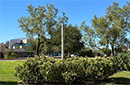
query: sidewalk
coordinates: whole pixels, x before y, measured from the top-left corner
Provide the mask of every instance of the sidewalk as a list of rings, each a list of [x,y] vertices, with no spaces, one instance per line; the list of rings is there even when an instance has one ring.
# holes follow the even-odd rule
[[[16,61],[21,60],[25,60],[29,57],[23,57],[25,58],[21,58],[11,59],[3,59],[5,58],[0,59],[0,61]]]

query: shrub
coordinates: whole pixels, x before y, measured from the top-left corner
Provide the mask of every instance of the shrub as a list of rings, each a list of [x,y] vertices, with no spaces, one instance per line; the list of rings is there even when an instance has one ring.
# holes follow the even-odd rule
[[[90,81],[103,80],[107,78],[111,75],[114,75],[112,74],[117,72],[117,65],[113,63],[115,62],[110,61],[113,59],[111,58],[105,58],[97,57],[93,59],[91,59],[88,61],[89,65],[85,67],[87,67],[85,74],[86,77],[87,75],[87,79]]]
[[[95,55],[95,53],[89,48],[85,48],[81,50],[80,49],[79,56],[83,56],[83,57],[87,56],[90,57],[94,57]]]
[[[24,63],[22,64],[24,65],[19,65],[16,67],[15,68],[15,72],[16,70],[15,76],[17,77],[25,83],[39,83],[45,80],[43,78],[41,75],[40,71],[40,67],[41,63],[39,58],[37,57],[33,58],[28,58],[26,62]]]
[[[110,58],[105,58],[97,57],[95,58],[91,58],[91,59],[89,58],[69,59],[65,61],[65,66],[66,70],[63,74],[63,76],[65,80],[65,82],[70,83],[74,82],[78,82],[82,83],[81,82],[89,81],[93,82],[91,81],[98,81],[103,80],[107,78],[114,73],[118,72],[117,71],[117,66],[113,63],[112,63]]]
[[[96,81],[103,80],[107,78],[113,74],[117,71],[117,67],[115,63],[112,61],[114,61],[113,58],[103,58],[99,57],[93,58],[81,58],[76,57],[70,58],[63,60],[57,60],[53,58],[44,58],[46,57],[41,58],[35,57],[36,58],[31,58],[27,59],[27,60],[23,65],[19,65],[15,68],[16,74],[15,72],[16,77],[20,78],[24,83],[46,83],[44,82],[51,83],[69,83],[67,84],[76,83],[85,83],[87,81]]]
[[[126,52],[128,53],[121,53],[116,56],[113,56],[114,60],[113,62],[115,62],[118,66],[118,70],[125,70],[130,71],[130,52]]]
[[[19,57],[15,54],[17,53],[11,53],[10,58],[16,58]]]
[[[16,54],[9,51],[8,53],[4,55],[5,60],[6,59],[17,58],[18,56]]]
[[[11,57],[7,54],[5,54],[4,57],[6,59],[10,58]]]

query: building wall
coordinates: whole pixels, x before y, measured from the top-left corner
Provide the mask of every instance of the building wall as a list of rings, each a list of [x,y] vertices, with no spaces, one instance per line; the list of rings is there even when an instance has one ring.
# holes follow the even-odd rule
[[[16,53],[17,56],[20,57],[34,57],[34,56],[33,52],[13,52]]]
[[[27,39],[25,39],[24,38],[23,43],[28,43]]]
[[[20,38],[18,39],[13,39],[9,41],[9,48],[10,50],[15,43],[21,43],[19,42],[24,41],[26,44],[27,40],[26,38]]]

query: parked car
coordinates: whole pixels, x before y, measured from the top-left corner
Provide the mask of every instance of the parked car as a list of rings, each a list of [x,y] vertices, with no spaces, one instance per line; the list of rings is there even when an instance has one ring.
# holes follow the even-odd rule
[[[78,56],[77,54],[71,54],[71,57]]]

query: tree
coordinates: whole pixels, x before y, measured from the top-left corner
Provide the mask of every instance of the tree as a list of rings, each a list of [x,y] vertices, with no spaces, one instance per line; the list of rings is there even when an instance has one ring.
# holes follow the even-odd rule
[[[84,34],[82,38],[83,43],[84,41],[85,46],[89,47],[87,48],[95,49],[97,47],[96,38],[97,38],[96,33],[94,28],[93,30],[93,28],[86,25],[84,24],[87,22],[83,21],[80,27],[80,31]]]
[[[37,43],[37,39],[30,38],[29,40],[29,44],[27,49],[26,47],[26,51],[30,52],[34,52],[32,53],[36,54]]]
[[[61,26],[62,24],[67,25],[68,21],[68,18],[65,14],[65,12],[62,12],[62,16],[58,16],[57,18],[57,22],[54,29],[49,29],[48,32],[49,38],[43,39],[45,38],[41,38],[41,40],[44,39],[44,43],[41,44],[40,48],[40,52],[44,53],[42,54],[46,54],[57,53],[61,51],[61,49],[59,48],[60,47],[54,44],[53,43],[52,45],[53,41],[56,41],[51,39],[53,38],[52,37],[57,34],[56,31],[57,29],[61,29]],[[62,41],[57,42],[59,43]],[[61,36],[61,35],[60,34],[60,36]],[[61,44],[60,43],[60,45],[61,45]]]
[[[115,48],[118,48],[115,46],[119,46],[117,44],[117,42],[122,41],[124,42],[122,43],[125,43],[127,38],[127,34],[130,33],[130,27],[129,29],[130,25],[130,3],[128,3],[121,8],[120,6],[119,8],[119,4],[115,2],[113,2],[113,5],[109,6],[106,10],[106,15],[101,17],[97,17],[96,14],[92,20],[92,25],[94,33],[95,31],[96,37],[96,43],[97,41],[99,45],[100,44],[103,48],[105,46],[107,50],[110,45],[111,49],[111,50],[114,56]],[[87,30],[87,33],[85,34],[90,35],[88,34],[87,34],[88,32]],[[121,38],[122,37],[124,38]]]
[[[55,8],[54,5],[50,4],[47,4],[46,8],[42,6],[39,5],[36,9],[32,4],[27,7],[27,11],[29,14],[29,16],[25,17],[21,17],[19,20],[18,18],[19,26],[22,30],[24,32],[25,32],[27,37],[36,38],[37,38],[37,48],[36,53],[39,57],[40,48],[41,44],[45,42],[46,38],[46,35],[50,32],[55,28],[57,15],[58,11],[59,10]]]
[[[66,55],[70,56],[71,53],[75,53],[79,51],[83,46],[83,43],[81,41],[82,36],[80,32],[80,31],[77,26],[72,26],[71,24],[69,25],[64,25],[64,50]],[[54,34],[51,40],[52,44],[51,42],[52,45],[52,48],[53,52],[60,52],[61,48],[61,28],[57,28],[59,29],[55,30]]]

